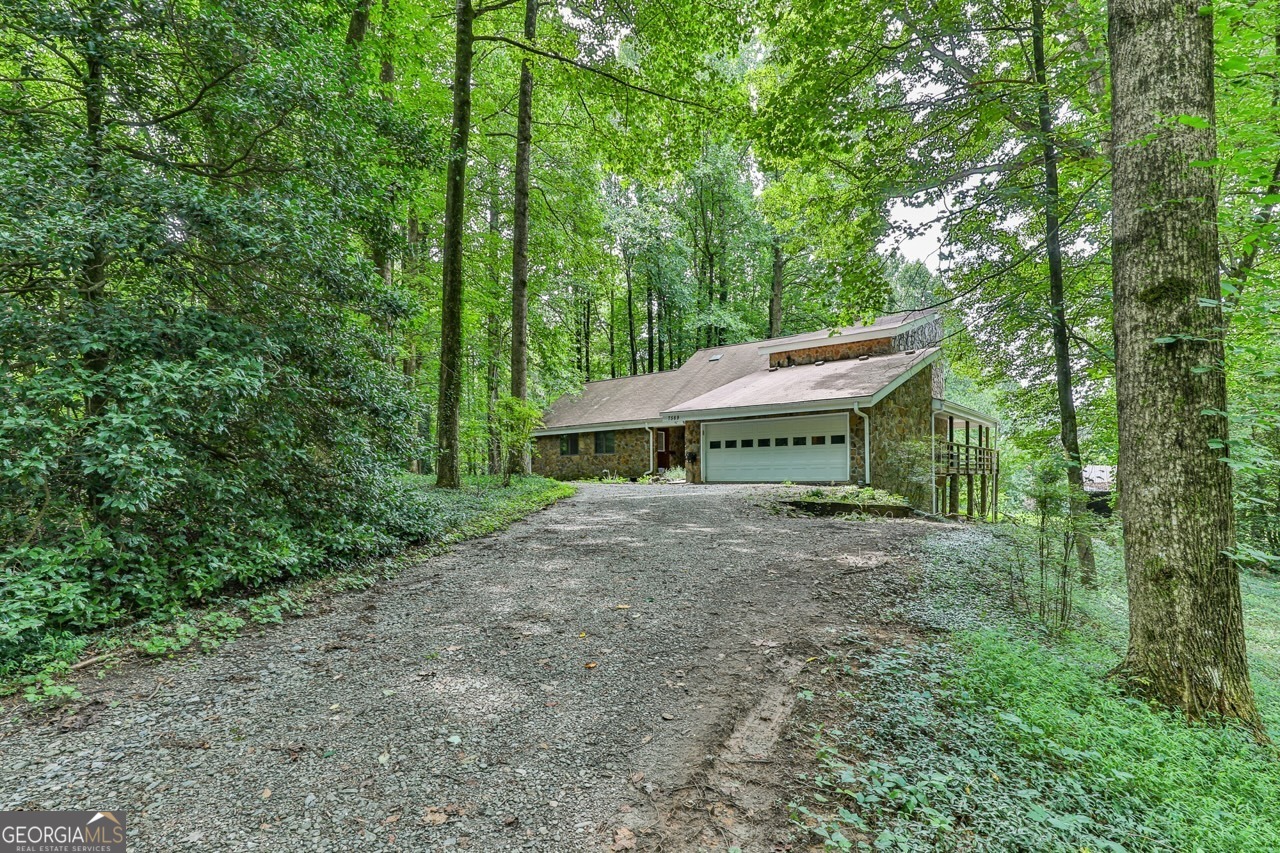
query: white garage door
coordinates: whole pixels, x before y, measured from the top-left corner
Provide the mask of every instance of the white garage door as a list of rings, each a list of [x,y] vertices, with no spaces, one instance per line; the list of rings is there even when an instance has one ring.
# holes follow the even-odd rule
[[[702,434],[703,452],[702,474],[705,482],[814,482],[845,481],[849,480],[849,416],[847,412],[828,415],[785,417],[731,422],[704,422]]]

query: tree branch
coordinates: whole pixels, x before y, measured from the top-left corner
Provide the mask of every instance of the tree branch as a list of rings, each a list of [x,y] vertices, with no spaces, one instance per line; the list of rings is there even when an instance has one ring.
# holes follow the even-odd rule
[[[660,92],[626,80],[612,73],[555,52],[537,48],[533,46],[504,36],[487,35],[474,37],[474,41],[483,41],[503,43],[529,53],[558,61],[602,77],[629,89],[661,99],[713,112],[719,111],[703,103]]]

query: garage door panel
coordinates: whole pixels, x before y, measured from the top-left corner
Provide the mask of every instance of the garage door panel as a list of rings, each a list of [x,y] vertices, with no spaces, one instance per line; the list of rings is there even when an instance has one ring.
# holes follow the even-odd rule
[[[848,413],[830,415],[774,418],[724,423],[705,423],[703,428],[705,439],[703,477],[708,482],[844,481],[849,478]],[[759,446],[762,439],[768,440],[768,446]],[[750,447],[743,446],[744,442],[750,442]]]

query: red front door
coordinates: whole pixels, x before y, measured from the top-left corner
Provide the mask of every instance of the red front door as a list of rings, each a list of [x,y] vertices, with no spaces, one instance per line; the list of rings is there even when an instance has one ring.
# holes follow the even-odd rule
[[[670,455],[668,451],[667,434],[667,429],[655,429],[654,434],[656,461],[656,467],[660,470],[670,468]]]

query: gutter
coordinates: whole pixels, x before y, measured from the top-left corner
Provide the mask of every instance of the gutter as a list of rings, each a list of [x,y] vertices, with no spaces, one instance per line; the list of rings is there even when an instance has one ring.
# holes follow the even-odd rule
[[[870,434],[870,427],[869,416],[861,410],[859,403],[855,403],[853,407],[853,412],[863,420],[863,426],[864,448],[863,452],[864,460],[864,486],[871,486]]]
[[[654,450],[654,438],[653,427],[647,425],[645,428],[648,434],[649,440],[649,469],[642,473],[641,477],[650,477],[656,466]]]

